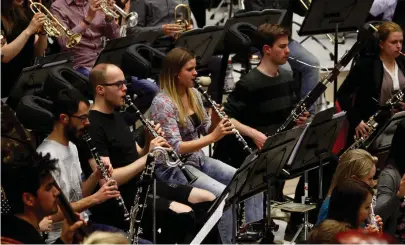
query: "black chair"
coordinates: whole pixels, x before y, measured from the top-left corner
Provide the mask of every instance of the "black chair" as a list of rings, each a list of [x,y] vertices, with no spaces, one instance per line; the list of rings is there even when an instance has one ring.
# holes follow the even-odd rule
[[[16,116],[26,129],[30,129],[38,134],[45,135],[49,134],[53,128],[53,123],[54,117],[52,112],[52,101],[37,96],[31,95],[27,95],[22,98],[17,106],[16,111]]]
[[[83,95],[89,99],[93,99],[92,93],[92,89],[89,83],[88,78],[71,68],[67,67],[56,67],[50,70],[46,79],[43,86],[43,97],[52,99],[57,95],[60,90],[65,89],[69,89],[74,88],[81,92]]]
[[[159,73],[162,67],[162,62],[165,56],[165,54],[161,52],[156,49],[144,44],[134,44],[127,48],[122,58],[122,69],[125,75],[135,76],[141,79],[151,78],[158,82]]]

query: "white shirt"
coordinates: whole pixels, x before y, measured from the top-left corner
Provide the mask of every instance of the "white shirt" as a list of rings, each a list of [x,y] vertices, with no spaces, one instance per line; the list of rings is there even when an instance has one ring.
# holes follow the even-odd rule
[[[45,139],[37,149],[37,152],[41,152],[45,154],[49,153],[51,157],[58,160],[57,165],[59,169],[58,173],[52,173],[56,181],[61,188],[63,193],[70,202],[74,202],[78,201],[82,199],[81,178],[82,171],[78,155],[77,147],[71,142],[66,146],[52,140]],[[52,225],[52,229],[48,236],[47,243],[53,243],[60,235],[63,223],[62,221],[60,222],[54,222]],[[89,216],[84,212],[82,212],[81,215],[87,222]]]
[[[383,13],[383,15],[382,20],[391,21],[392,21],[393,15],[394,15],[397,4],[397,0],[374,0],[374,1],[370,10],[370,14],[376,17],[382,13]]]

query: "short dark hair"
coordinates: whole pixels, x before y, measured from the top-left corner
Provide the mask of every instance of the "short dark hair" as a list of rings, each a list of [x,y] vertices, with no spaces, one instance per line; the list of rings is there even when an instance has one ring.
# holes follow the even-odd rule
[[[79,107],[80,102],[82,102],[86,103],[86,105],[90,106],[90,104],[86,97],[82,94],[76,89],[70,88],[72,89],[64,89],[59,92],[55,99],[53,103],[52,110],[53,115],[54,113],[54,120],[57,121],[59,120],[59,115],[64,114],[71,115],[77,112]]]
[[[261,25],[258,28],[258,33],[261,43],[260,41],[261,49],[262,49],[264,45],[268,45],[272,47],[274,45],[275,41],[281,37],[289,36],[291,32],[287,29],[283,27],[278,24],[270,24],[266,23]]]
[[[330,202],[328,212],[327,219],[332,219],[338,221],[349,223],[356,230],[360,225],[358,221],[358,217],[360,208],[363,203],[366,199],[369,194],[373,195],[373,191],[371,187],[365,183],[361,181],[353,179],[348,179],[342,183],[338,183],[334,189],[330,198]]]
[[[23,193],[32,193],[35,197],[44,179],[50,176],[53,171],[57,174],[58,169],[56,165],[56,160],[50,158],[50,154],[43,155],[35,152],[23,160],[19,160],[9,164],[2,164],[2,186],[4,189],[6,197],[11,207],[11,212],[14,214],[19,214],[24,212],[24,203],[22,199]]]

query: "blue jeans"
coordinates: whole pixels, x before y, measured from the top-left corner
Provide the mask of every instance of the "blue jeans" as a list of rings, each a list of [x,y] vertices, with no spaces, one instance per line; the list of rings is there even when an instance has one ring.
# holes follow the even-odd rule
[[[236,171],[236,169],[218,160],[205,156],[201,160],[199,169],[191,165],[187,165],[186,168],[197,177],[196,181],[191,184],[195,187],[210,191],[217,197],[219,197],[230,182]],[[263,218],[263,196],[261,193],[245,201],[246,222],[249,223],[257,221]],[[156,176],[164,181],[180,184],[188,184],[188,182],[179,168],[167,168],[157,167]],[[223,243],[230,244],[232,237],[232,213],[229,208],[223,215],[218,224],[219,232]]]
[[[153,99],[159,91],[159,89],[157,85],[151,81],[150,81],[146,79],[138,79],[137,77],[133,76],[132,75],[130,84],[128,84],[128,94],[136,94],[137,98],[135,99],[134,103],[142,113],[145,113],[150,106],[153,100]],[[79,67],[75,70],[88,78],[90,74],[90,71],[87,69],[83,67]]]
[[[289,59],[287,63],[281,66],[283,68],[292,72],[293,69],[301,73],[302,74],[301,89],[301,97],[307,95],[316,85],[320,81],[320,76],[319,69],[308,66],[291,59]],[[290,56],[297,59],[302,61],[310,65],[319,67],[320,64],[318,59],[311,53],[307,50],[298,42],[294,40],[290,40],[288,47],[290,51]],[[310,112],[314,112],[314,106],[311,106]]]

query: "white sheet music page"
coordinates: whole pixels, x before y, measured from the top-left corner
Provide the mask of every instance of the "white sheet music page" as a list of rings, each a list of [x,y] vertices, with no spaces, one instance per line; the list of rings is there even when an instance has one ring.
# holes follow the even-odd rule
[[[225,201],[227,198],[229,194],[226,195],[226,196],[215,211],[204,225],[196,236],[191,243],[192,244],[199,245],[207,235],[212,229],[213,227],[218,221],[222,216],[224,207],[225,205]]]

